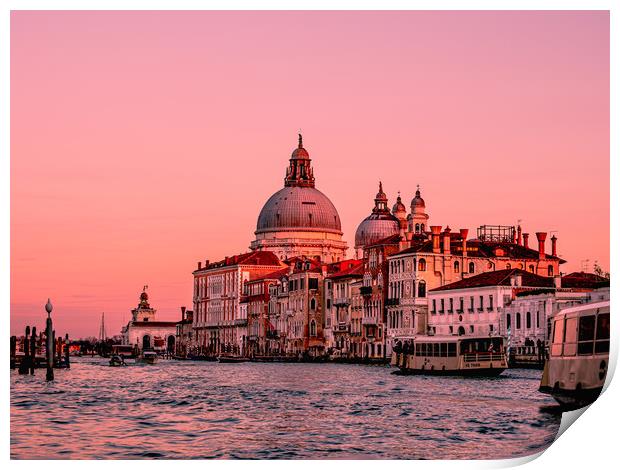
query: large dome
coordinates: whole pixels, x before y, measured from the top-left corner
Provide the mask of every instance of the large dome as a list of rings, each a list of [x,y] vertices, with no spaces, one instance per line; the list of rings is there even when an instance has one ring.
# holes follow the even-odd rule
[[[287,186],[272,195],[267,201],[260,212],[257,223],[256,234],[277,231],[318,231],[342,234],[340,218],[334,205],[325,195],[314,187],[292,186]]]

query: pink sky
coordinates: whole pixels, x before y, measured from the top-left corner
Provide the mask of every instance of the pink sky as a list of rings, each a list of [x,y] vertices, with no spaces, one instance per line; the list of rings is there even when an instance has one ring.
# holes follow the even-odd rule
[[[356,226],[370,211],[380,178],[392,204],[399,189],[407,207],[419,182],[433,224],[474,230],[481,224],[514,224],[520,218],[525,232],[548,231],[557,230],[559,254],[568,261],[562,271],[580,270],[583,259],[609,267],[609,14],[605,12],[13,12],[11,22],[11,332],[18,335],[26,324],[43,325],[45,300],[53,298],[56,333],[68,332],[73,337],[97,335],[101,312],[106,312],[108,334],[118,333],[145,283],[161,319],[177,319],[180,305],[192,306],[192,271],[198,261],[247,251],[262,203],[282,186],[287,162],[301,128],[314,165],[317,186],[339,209],[345,238],[352,249]]]

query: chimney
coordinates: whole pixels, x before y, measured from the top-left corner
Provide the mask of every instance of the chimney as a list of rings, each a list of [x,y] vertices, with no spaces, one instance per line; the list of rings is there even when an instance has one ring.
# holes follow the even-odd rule
[[[411,242],[413,235],[413,233],[408,231],[406,233],[405,231],[405,236],[407,241],[410,242]]]
[[[515,273],[511,278],[511,286],[514,287],[521,287],[522,285],[522,275],[518,273]]]
[[[401,251],[409,247],[409,243],[406,237],[405,231],[401,228],[400,232],[399,245],[399,251]]]
[[[557,257],[557,238],[554,234],[551,238],[552,246],[552,256]]]
[[[556,275],[555,277],[554,275],[554,287],[557,289],[561,289],[562,287],[561,281],[561,277],[560,275]]]
[[[520,224],[517,228],[517,243],[518,245],[522,245],[522,230]]]
[[[200,270],[201,268],[202,263],[199,261],[197,264],[197,269]]]
[[[433,251],[435,253],[440,253],[440,244],[439,237],[440,239],[441,226],[431,226],[432,239]]]
[[[207,260],[209,259],[205,260],[205,268],[208,268],[209,266],[209,260]]]
[[[529,248],[529,233],[523,233],[523,245],[525,248]]]
[[[451,230],[448,225],[444,231],[443,238],[443,253],[447,255],[448,254],[450,254],[450,243],[451,239],[450,236]]]
[[[183,320],[185,320],[185,316],[186,308],[187,307],[183,306],[181,307],[182,319]]]
[[[516,242],[516,233],[514,229],[514,228],[513,226],[512,235],[512,244],[515,244]]]
[[[466,253],[467,243],[468,229],[460,229],[460,234],[462,241],[462,246],[463,256],[466,256],[467,252]]]
[[[539,247],[538,248],[539,255],[539,259],[545,259],[545,241],[547,236],[547,232],[536,232]]]
[[[229,257],[227,255],[224,260],[224,265],[228,265],[229,261]]]

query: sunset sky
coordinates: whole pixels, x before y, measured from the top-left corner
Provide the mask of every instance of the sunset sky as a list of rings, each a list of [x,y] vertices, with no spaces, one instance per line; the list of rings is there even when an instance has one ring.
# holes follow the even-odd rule
[[[516,224],[519,219],[535,245],[535,231],[557,231],[559,256],[567,260],[562,272],[581,270],[583,260],[609,267],[609,13],[605,12],[32,12],[12,12],[11,29],[11,334],[21,334],[26,323],[42,327],[47,297],[53,300],[56,332],[76,337],[97,336],[101,312],[106,313],[107,334],[118,334],[145,283],[160,319],[178,319],[181,305],[192,307],[192,274],[197,262],[248,251],[260,209],[269,196],[282,187],[286,167],[300,127],[314,166],[317,186],[338,208],[351,257],[356,226],[370,211],[380,178],[392,205],[399,189],[408,207],[419,182],[432,224],[474,230],[481,224]]]

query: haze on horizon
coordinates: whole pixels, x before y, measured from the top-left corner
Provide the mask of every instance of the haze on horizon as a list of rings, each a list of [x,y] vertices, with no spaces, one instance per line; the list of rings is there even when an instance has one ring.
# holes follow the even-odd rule
[[[419,182],[433,224],[470,229],[470,236],[482,224],[515,225],[520,218],[525,233],[556,231],[563,272],[581,271],[583,259],[609,270],[609,13],[604,11],[474,12],[57,12],[15,11],[11,13],[11,334],[22,334],[25,324],[43,325],[47,297],[52,298],[56,332],[76,337],[97,336],[101,312],[105,312],[108,335],[118,334],[145,283],[160,319],[179,319],[181,305],[192,308],[192,272],[197,263],[247,251],[261,206],[282,186],[287,163],[300,127],[314,166],[317,187],[329,197],[338,210],[351,257],[356,226],[370,212],[380,178],[392,206],[399,189],[407,207]]]

